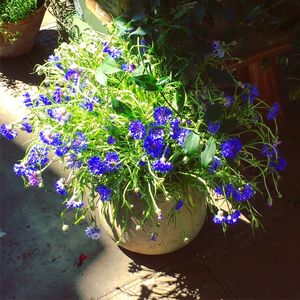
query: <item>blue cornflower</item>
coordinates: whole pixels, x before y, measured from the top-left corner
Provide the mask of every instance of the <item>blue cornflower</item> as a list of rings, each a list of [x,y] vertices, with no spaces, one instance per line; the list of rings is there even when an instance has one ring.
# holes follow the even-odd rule
[[[41,175],[42,174],[38,171],[34,170],[32,171],[26,172],[26,174],[25,174],[29,185],[33,187],[42,187],[43,181]]]
[[[58,62],[60,59],[58,56],[54,55],[50,55],[48,58],[48,62]],[[63,69],[62,65],[59,63],[54,64],[60,69]]]
[[[23,95],[24,99],[23,100],[24,105],[27,107],[33,107],[33,102],[31,98],[31,95],[27,92],[24,94]]]
[[[55,103],[61,103],[61,99],[63,92],[61,88],[59,87],[57,88],[56,89],[53,94],[53,99]]]
[[[77,132],[76,134],[77,136],[72,142],[70,147],[74,152],[79,153],[82,151],[87,149],[87,140],[86,135],[80,132]]]
[[[226,218],[226,223],[232,225],[232,224],[236,224],[237,223],[239,218],[241,214],[239,210],[235,210],[232,214],[228,214],[228,216]]]
[[[173,168],[173,166],[171,162],[167,162],[165,158],[163,157],[153,162],[152,165],[153,169],[156,171],[163,173],[171,171]]]
[[[33,130],[32,125],[29,123],[25,121],[25,118],[21,124],[21,129],[27,132],[27,133],[31,133]]]
[[[167,107],[163,106],[161,107],[157,107],[154,111],[153,115],[155,120],[156,120],[157,125],[164,125],[170,120],[171,120],[173,112]]]
[[[221,124],[221,122],[219,121],[217,122],[209,122],[207,127],[209,128],[207,129],[209,133],[214,134],[218,132],[220,128]]]
[[[220,185],[222,186],[217,186],[214,191],[217,195],[223,196],[224,195],[224,191],[225,191],[225,195],[227,199],[228,198],[232,196],[235,191],[235,190],[232,184],[228,184],[224,186]]]
[[[177,212],[181,210],[184,205],[184,200],[183,199],[179,199],[175,206],[175,209]]]
[[[101,235],[100,229],[96,227],[87,227],[87,229],[85,231],[87,237],[92,239],[96,240],[100,238],[100,233]]]
[[[107,172],[108,170],[109,172],[117,170],[121,166],[120,159],[117,153],[115,152],[111,152],[107,153],[105,159]]]
[[[94,98],[87,98],[83,101],[80,103],[80,107],[89,111],[92,112],[94,109],[95,104],[99,103],[100,101],[101,100],[96,97],[92,97]]]
[[[150,234],[150,240],[153,241],[157,241],[158,235],[156,232],[154,232]]]
[[[233,104],[235,100],[234,99],[231,95],[227,95],[226,97],[225,95],[226,101],[224,104],[225,107],[229,107]]]
[[[56,148],[54,153],[58,156],[61,157],[62,157],[66,154],[68,153],[69,149],[67,146],[60,146]]]
[[[134,139],[139,140],[144,138],[145,136],[146,130],[145,126],[141,121],[137,120],[132,122],[131,123],[129,126],[129,133],[133,138]]]
[[[58,146],[62,144],[61,137],[59,133],[55,133],[53,132],[49,129],[45,130],[44,130],[39,133],[40,137],[40,138],[45,144],[53,146]]]
[[[48,147],[44,147],[43,145],[38,144],[31,148],[31,150],[30,150],[27,158],[28,164],[28,165],[33,166],[39,166],[41,167],[45,165],[49,160],[48,155],[50,150]]]
[[[82,165],[83,164],[81,160],[80,162],[78,155],[76,154],[69,154],[68,158],[66,162],[66,167],[68,168],[79,169]]]
[[[211,163],[209,172],[211,173],[215,173],[217,169],[221,168],[222,167],[222,163],[220,159],[218,157],[214,157]]]
[[[66,179],[64,178],[59,179],[57,182],[56,180],[55,186],[56,192],[61,195],[62,195],[62,196],[67,194],[67,191],[65,186],[66,184]]]
[[[100,157],[96,156],[94,156],[88,160],[88,167],[91,173],[95,175],[101,175],[107,172],[107,163],[102,161],[101,161]]]
[[[279,112],[280,107],[278,102],[275,102],[274,104],[269,110],[267,114],[267,119],[270,120],[274,120],[277,116]]]
[[[267,157],[271,159],[275,156],[278,151],[277,150],[277,145],[275,144],[274,143],[273,147],[267,144],[264,144],[262,147],[262,154],[266,157]]]
[[[82,200],[79,199],[77,195],[74,194],[66,203],[66,207],[72,209],[78,209],[82,207],[83,207],[84,204]]]
[[[56,107],[58,108],[51,109],[47,109],[47,113],[49,116],[57,121],[62,124],[66,124],[70,119],[71,118],[71,114],[67,112],[67,110],[63,107]]]
[[[11,140],[15,139],[17,135],[17,131],[13,129],[11,125],[6,124],[2,124],[0,127],[0,135],[1,135],[7,139],[7,140]]]
[[[72,80],[75,85],[77,85],[81,72],[78,70],[77,69],[69,68],[66,73],[65,75],[65,79],[69,81],[70,80]]]
[[[37,107],[40,102],[41,102],[45,105],[51,105],[52,103],[51,99],[50,101],[49,98],[42,94],[41,93],[38,97],[38,99],[36,105]]]
[[[122,70],[126,72],[126,71],[130,73],[134,71],[136,68],[137,67],[133,64],[129,64],[129,65],[125,63],[123,63],[121,67]]]
[[[270,162],[270,168],[276,172],[279,172],[285,170],[287,166],[287,161],[282,157],[278,157],[278,159],[276,160],[272,160],[274,161]]]
[[[18,163],[20,164],[14,164],[14,165],[13,169],[16,175],[19,176],[25,176],[27,172],[27,169],[26,164],[22,163]]]
[[[154,138],[164,138],[165,134],[165,130],[160,126],[156,123],[151,123],[150,125],[150,129],[148,133],[148,136],[150,136]]]
[[[102,50],[103,52],[108,54],[108,55],[114,59],[116,59],[122,56],[122,52],[118,49],[114,47],[110,47],[108,42],[104,42],[103,44],[103,48]]]
[[[234,139],[226,140],[221,146],[221,153],[224,158],[229,158],[233,159],[236,158],[237,154],[241,151],[242,147],[242,145],[238,138],[232,138]]]
[[[233,192],[232,196],[236,201],[241,202],[247,201],[254,195],[254,191],[250,184],[247,183],[244,187],[244,188],[237,189]]]
[[[222,46],[220,41],[213,41],[212,44],[213,54],[220,58],[223,58],[225,53],[224,52],[222,49]]]
[[[248,83],[244,83],[242,87],[243,89],[242,99],[247,102],[250,102],[252,104],[254,102],[255,98],[259,96],[259,91],[257,87],[253,84]]]
[[[164,140],[159,138],[154,138],[153,136],[149,136],[145,139],[143,147],[146,150],[148,155],[152,156],[154,158],[160,158],[163,154],[165,146],[164,144]]]
[[[179,126],[180,122],[180,120],[179,119],[175,119],[170,122],[171,127],[170,130],[170,137],[175,140],[182,146],[183,146],[186,138],[190,132],[190,130],[183,128]]]
[[[115,144],[116,143],[116,139],[112,136],[109,136],[107,140],[107,143],[111,145],[111,144]]]
[[[222,224],[226,222],[226,217],[224,216],[224,212],[221,210],[219,210],[215,216],[214,214],[213,221],[216,224]]]
[[[217,188],[216,186],[214,190],[215,194],[216,194],[220,196],[224,195],[223,194],[223,187],[221,186],[217,186]]]
[[[100,199],[102,202],[106,202],[107,201],[111,198],[112,190],[105,186],[105,185],[101,185],[97,187],[96,190],[99,194],[100,195]]]

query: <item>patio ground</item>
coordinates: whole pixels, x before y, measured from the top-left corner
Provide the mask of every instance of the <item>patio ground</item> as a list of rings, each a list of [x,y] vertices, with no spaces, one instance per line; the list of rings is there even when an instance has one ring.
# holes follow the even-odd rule
[[[289,164],[282,177],[281,188],[283,198],[275,202],[272,208],[267,208],[264,203],[257,203],[264,216],[262,221],[266,229],[253,233],[244,223],[232,228],[225,237],[220,229],[213,224],[209,215],[203,229],[194,241],[183,249],[171,254],[159,256],[146,256],[135,254],[117,247],[104,233],[99,242],[89,240],[85,238],[83,226],[79,226],[64,234],[60,229],[61,225],[59,217],[60,202],[51,190],[25,190],[22,181],[13,174],[12,166],[23,154],[22,145],[0,139],[0,145],[1,239],[1,276],[0,297],[4,300],[13,299],[48,300],[73,299],[241,299],[300,299],[299,285],[300,271],[300,203],[299,166],[300,124],[299,119],[300,103],[284,101],[284,119],[280,121],[280,134],[283,140],[282,151]],[[5,122],[4,106],[14,102],[18,94],[32,86],[38,84],[40,79],[31,73],[34,65],[43,61],[52,51],[56,44],[57,33],[48,21],[42,28],[35,47],[30,53],[18,58],[1,60],[0,73],[0,123]],[[58,177],[55,173],[50,173],[46,179],[51,186]],[[287,95],[283,76],[280,81],[282,96]],[[87,255],[87,259],[81,265],[78,259],[81,254]]]

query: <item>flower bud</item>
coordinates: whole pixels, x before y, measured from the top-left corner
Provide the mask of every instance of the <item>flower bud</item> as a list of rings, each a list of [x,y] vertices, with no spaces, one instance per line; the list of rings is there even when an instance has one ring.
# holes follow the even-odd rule
[[[187,244],[189,242],[189,238],[185,237],[184,239],[184,243]]]
[[[63,229],[61,230],[65,232],[69,230],[69,225],[65,224],[63,224],[61,229]]]
[[[141,226],[140,225],[136,225],[136,231],[137,231],[141,230]]]

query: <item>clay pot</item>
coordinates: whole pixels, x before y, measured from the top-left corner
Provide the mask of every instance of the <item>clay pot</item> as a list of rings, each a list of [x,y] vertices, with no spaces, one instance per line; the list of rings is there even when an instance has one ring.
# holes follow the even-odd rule
[[[38,32],[44,15],[46,10],[46,6],[42,5],[28,17],[25,19],[21,20],[16,24],[11,23],[7,23],[3,25],[4,29],[13,34],[17,34],[17,38],[16,41],[12,42],[5,40],[4,36],[0,32],[0,57],[14,57],[29,52],[33,47],[35,43],[36,36]]]
[[[169,253],[177,250],[183,247],[194,239],[200,231],[204,223],[206,216],[206,209],[207,207],[205,199],[195,190],[187,188],[188,195],[183,207],[177,212],[175,212],[173,201],[167,201],[163,194],[157,195],[157,202],[158,206],[161,210],[163,218],[159,221],[157,214],[153,215],[153,220],[157,220],[158,227],[154,226],[152,221],[149,219],[141,229],[137,220],[141,220],[141,216],[143,209],[142,201],[134,194],[129,195],[134,206],[132,212],[134,215],[127,219],[126,231],[122,233],[120,225],[124,216],[118,216],[114,222],[112,216],[113,212],[113,208],[110,203],[105,207],[105,212],[101,214],[102,205],[96,210],[99,214],[98,218],[99,227],[103,228],[110,237],[120,246],[133,252],[151,255],[156,255]],[[176,213],[176,222],[169,218],[171,212]],[[157,235],[153,236],[154,231]],[[152,239],[156,236],[156,240]]]

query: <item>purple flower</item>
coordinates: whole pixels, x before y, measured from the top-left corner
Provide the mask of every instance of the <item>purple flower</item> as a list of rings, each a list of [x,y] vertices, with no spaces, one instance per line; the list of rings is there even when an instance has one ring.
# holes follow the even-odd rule
[[[33,131],[32,126],[30,123],[23,121],[21,124],[21,129],[27,132],[27,133],[31,133]]]
[[[170,137],[175,140],[182,146],[183,146],[186,138],[190,132],[190,130],[183,128],[179,126],[180,122],[180,120],[179,119],[175,119],[170,122],[171,126],[170,131]]]
[[[226,101],[224,104],[225,107],[229,107],[233,104],[235,100],[234,99],[231,95],[227,95],[226,97],[225,95]]]
[[[82,200],[78,199],[78,196],[74,194],[66,203],[66,207],[70,209],[78,209],[82,207],[83,207],[84,204]]]
[[[95,175],[101,175],[107,172],[107,166],[106,162],[101,161],[100,157],[96,156],[94,156],[88,160],[88,167],[91,173]]]
[[[61,103],[61,98],[63,93],[61,88],[58,87],[58,89],[57,87],[53,94],[53,99],[55,103]]]
[[[161,106],[163,107],[157,107],[154,111],[153,115],[155,120],[156,120],[157,125],[165,125],[170,119],[171,121],[172,115],[172,111],[167,107]]]
[[[129,133],[133,138],[134,139],[139,140],[144,138],[145,136],[146,130],[145,126],[141,121],[137,120],[132,122],[131,123],[129,126]]]
[[[236,189],[233,193],[232,196],[236,201],[240,202],[244,202],[249,200],[254,195],[254,191],[250,184],[247,183],[243,188]]]
[[[228,158],[235,159],[237,155],[241,150],[242,149],[242,145],[240,141],[236,138],[232,138],[234,139],[226,140],[221,146],[221,153],[224,158]]]
[[[19,176],[25,176],[27,172],[27,169],[26,164],[22,163],[18,163],[20,164],[14,164],[14,165],[13,169],[16,175]]]
[[[241,215],[239,210],[235,210],[232,214],[228,214],[228,216],[226,218],[226,223],[232,225],[237,223],[240,216]]]
[[[278,115],[280,107],[278,102],[275,102],[271,108],[269,110],[267,114],[267,119],[270,120],[274,120]]]
[[[159,172],[164,173],[171,171],[173,168],[173,166],[171,162],[167,162],[165,158],[163,157],[157,160],[152,163],[152,166],[154,170]]]
[[[17,135],[17,131],[13,129],[11,125],[6,124],[2,124],[0,127],[0,135],[1,135],[7,139],[7,140],[11,140],[15,139]]]
[[[105,186],[105,185],[101,185],[97,187],[96,190],[99,194],[100,195],[100,199],[102,202],[106,202],[107,201],[111,198],[112,190]]]
[[[181,210],[184,205],[184,200],[183,199],[179,199],[175,206],[175,209],[177,212]]]
[[[70,154],[67,161],[66,162],[66,167],[68,168],[79,169],[82,165],[82,161],[80,161],[77,154]]]
[[[136,66],[133,64],[129,64],[129,65],[125,63],[123,63],[121,67],[122,70],[126,72],[126,71],[131,73],[132,72],[136,69]]]
[[[213,222],[216,224],[222,224],[226,222],[226,216],[225,218],[224,214],[222,210],[219,210],[217,214],[213,217]]]
[[[28,184],[33,187],[41,187],[43,182],[41,175],[39,171],[29,171],[31,172],[26,172],[26,176],[28,181]]]
[[[24,94],[23,95],[24,99],[23,100],[24,105],[27,107],[33,107],[33,102],[31,98],[31,95],[27,92]]]
[[[61,137],[59,133],[55,133],[53,132],[49,129],[48,129],[40,132],[40,138],[45,144],[53,146],[58,146],[62,144]]]
[[[69,149],[68,147],[64,146],[60,146],[56,148],[54,153],[58,156],[61,157],[62,157],[66,154],[68,153]]]
[[[96,227],[87,227],[87,229],[85,231],[87,237],[95,240],[99,239],[101,234],[100,229]]]
[[[77,136],[72,142],[70,147],[74,152],[79,153],[82,151],[87,149],[87,142],[86,135],[80,132],[77,132],[76,134]]]
[[[270,162],[270,167],[273,171],[278,172],[285,170],[287,166],[287,161],[282,157],[278,157],[278,159],[276,160],[272,160],[274,161]]]
[[[36,105],[37,107],[40,102],[41,102],[45,105],[51,105],[52,103],[51,99],[50,101],[49,98],[42,94],[41,93],[38,97],[38,99]]]
[[[79,70],[71,68],[69,68],[66,73],[65,75],[65,79],[69,81],[70,81],[71,79],[76,86],[80,77],[81,72]]]
[[[111,145],[111,144],[115,144],[116,143],[116,139],[112,136],[109,136],[107,140],[107,143]]]
[[[208,132],[212,134],[214,134],[218,132],[220,128],[221,124],[220,120],[219,122],[209,122],[208,125]]]
[[[213,54],[220,58],[223,58],[225,53],[224,52],[222,49],[222,46],[220,41],[213,41],[212,44]]]
[[[116,59],[122,56],[122,52],[118,49],[114,47],[110,47],[108,42],[104,42],[103,44],[103,48],[102,50],[103,52],[108,54],[108,55],[114,59]]]
[[[262,147],[262,154],[266,157],[267,157],[271,159],[274,157],[277,152],[277,145],[273,145],[273,148],[271,145],[265,144]]]
[[[66,186],[65,188],[66,183],[66,179],[64,178],[59,179],[57,182],[56,180],[55,186],[56,192],[61,195],[66,195],[67,193]]]
[[[120,159],[117,153],[115,152],[108,152],[105,158],[106,166],[106,170],[110,172],[113,171],[117,170],[121,166],[120,161]]]
[[[143,147],[146,150],[148,155],[152,156],[154,158],[160,158],[163,154],[165,147],[164,140],[159,138],[154,138],[153,136],[149,136],[145,139]]]
[[[150,238],[151,241],[157,241],[158,235],[156,232],[152,232],[154,233],[151,233]]]
[[[99,103],[100,101],[101,100],[96,97],[92,97],[94,98],[87,98],[83,101],[80,103],[80,107],[89,111],[92,112],[94,109],[95,104]]]
[[[49,161],[48,156],[50,150],[48,147],[44,147],[43,145],[38,144],[31,148],[27,157],[28,165],[42,167]]]
[[[211,164],[209,172],[211,173],[215,173],[217,169],[221,168],[222,167],[222,163],[220,159],[216,157],[214,157],[211,163]]]
[[[67,110],[63,107],[59,107],[57,108],[51,109],[47,109],[47,113],[49,116],[57,121],[62,124],[65,124],[70,120],[71,114],[67,112]]]
[[[257,87],[253,84],[248,83],[244,83],[242,87],[243,89],[242,99],[246,102],[250,102],[252,104],[254,102],[255,98],[259,96],[259,91]]]

